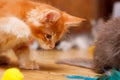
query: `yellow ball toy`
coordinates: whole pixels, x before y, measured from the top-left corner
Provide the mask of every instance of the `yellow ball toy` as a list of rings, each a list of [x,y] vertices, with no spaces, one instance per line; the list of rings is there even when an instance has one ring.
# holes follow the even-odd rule
[[[4,73],[2,79],[3,80],[23,80],[24,77],[22,73],[21,73],[19,69],[15,68],[9,68],[11,69],[7,69]]]

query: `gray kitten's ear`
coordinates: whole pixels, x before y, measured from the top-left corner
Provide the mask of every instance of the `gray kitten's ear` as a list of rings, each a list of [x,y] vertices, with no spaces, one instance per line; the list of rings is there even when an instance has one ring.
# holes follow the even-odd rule
[[[64,25],[69,27],[70,26],[76,26],[80,25],[81,22],[86,21],[85,19],[76,17],[68,14],[64,12],[63,15],[64,21],[65,21]]]
[[[44,12],[42,17],[41,22],[55,22],[61,17],[60,12],[59,12],[55,10],[49,10]]]

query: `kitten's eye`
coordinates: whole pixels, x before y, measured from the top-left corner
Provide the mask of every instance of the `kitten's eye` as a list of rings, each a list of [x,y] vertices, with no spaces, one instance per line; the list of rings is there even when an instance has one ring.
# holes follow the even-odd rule
[[[44,36],[48,39],[51,39],[52,37],[52,35],[48,34],[47,34]]]

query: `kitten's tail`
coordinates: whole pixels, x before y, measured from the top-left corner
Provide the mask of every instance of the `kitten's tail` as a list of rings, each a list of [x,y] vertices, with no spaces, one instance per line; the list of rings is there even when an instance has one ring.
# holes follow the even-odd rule
[[[66,64],[70,65],[83,67],[93,69],[93,59],[85,59],[81,58],[78,58],[74,59],[67,59],[59,60],[55,63],[60,64]]]
[[[1,56],[0,54],[0,65],[5,64],[6,64],[10,61],[9,58],[5,57],[7,56]]]
[[[0,55],[0,65],[10,67],[18,67],[19,65],[17,62],[13,61],[10,60],[10,58],[4,55]]]

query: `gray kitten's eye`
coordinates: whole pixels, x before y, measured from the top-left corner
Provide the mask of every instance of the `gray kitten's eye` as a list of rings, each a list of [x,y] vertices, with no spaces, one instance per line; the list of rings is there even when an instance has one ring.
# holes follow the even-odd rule
[[[48,39],[51,39],[52,37],[52,35],[48,34],[47,34],[44,36]]]

